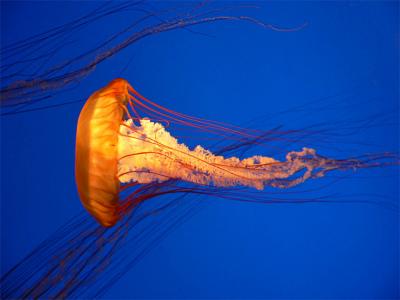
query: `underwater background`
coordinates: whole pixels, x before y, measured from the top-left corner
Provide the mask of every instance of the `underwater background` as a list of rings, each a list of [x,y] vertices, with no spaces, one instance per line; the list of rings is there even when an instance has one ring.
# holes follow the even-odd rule
[[[235,14],[250,15],[278,27],[293,28],[306,24],[303,28],[289,32],[271,30],[245,22],[228,22],[204,24],[187,30],[179,29],[147,37],[128,47],[96,68],[89,76],[56,96],[52,104],[86,99],[96,90],[118,76],[127,79],[136,90],[153,101],[176,111],[203,118],[262,129],[284,128],[299,129],[324,123],[333,135],[318,148],[319,141],[297,141],[289,151],[313,145],[320,155],[343,158],[369,153],[399,151],[399,3],[395,1],[267,2],[217,2],[219,6],[236,6]],[[283,193],[302,191],[309,198],[328,197],[333,203],[265,204],[244,203],[207,197],[200,198],[202,208],[170,232],[105,293],[104,298],[353,298],[399,299],[399,167],[389,167],[334,173]],[[70,218],[83,211],[76,190],[74,178],[75,133],[78,116],[84,101],[52,108],[1,116],[1,269],[2,275]],[[58,2],[1,1],[1,43],[2,47],[77,18],[95,9],[103,2],[91,1]],[[90,45],[97,45],[106,37],[118,31],[138,16],[139,11],[126,11],[94,22],[82,32],[72,32],[59,42],[58,58],[81,52]],[[190,6],[194,2],[149,2],[142,5],[149,10],[183,5]],[[271,155],[283,159],[285,152],[260,153],[260,147],[256,153]],[[51,61],[53,48],[43,52]],[[389,208],[378,203],[385,201],[394,205]],[[199,143],[181,140],[193,147]],[[267,188],[265,195],[278,191]],[[341,199],[357,200],[350,203]]]

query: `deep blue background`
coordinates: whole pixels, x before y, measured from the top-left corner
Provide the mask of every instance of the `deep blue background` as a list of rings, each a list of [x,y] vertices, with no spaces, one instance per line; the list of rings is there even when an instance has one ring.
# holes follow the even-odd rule
[[[346,138],[347,143],[329,143],[330,147],[321,150],[321,154],[333,156],[353,155],[383,151],[398,151],[399,9],[397,2],[262,2],[260,10],[242,10],[270,23],[286,27],[297,26],[307,21],[309,25],[299,32],[276,32],[245,23],[235,22],[203,25],[195,28],[208,36],[178,30],[147,38],[130,47],[108,62],[100,66],[72,92],[59,101],[83,99],[115,77],[123,76],[145,96],[174,110],[201,117],[238,124],[260,117],[269,128],[282,124],[289,128],[303,128],[308,125],[326,121],[335,129],[335,120],[351,120],[368,119],[372,113],[380,112],[388,116],[383,123],[393,125],[363,129]],[[256,298],[399,298],[398,212],[386,210],[377,205],[359,204],[256,205],[210,199],[205,208],[173,232],[108,292],[106,297],[181,298],[197,297]],[[82,103],[54,109],[3,117],[1,121],[1,215],[2,273],[13,265],[69,218],[82,210],[74,184],[74,144],[76,123]],[[2,2],[2,44],[6,45],[77,17],[97,7],[99,2]],[[383,195],[398,204],[398,169],[363,170],[329,188],[351,195],[364,193],[363,199],[378,200],[373,195]],[[78,38],[97,42],[104,32],[116,32],[131,16],[127,12],[111,20],[97,23],[91,34]],[[283,116],[279,112],[311,101],[329,109],[311,108],[302,114],[294,110]],[[66,55],[71,47],[78,52],[82,40],[62,48]]]

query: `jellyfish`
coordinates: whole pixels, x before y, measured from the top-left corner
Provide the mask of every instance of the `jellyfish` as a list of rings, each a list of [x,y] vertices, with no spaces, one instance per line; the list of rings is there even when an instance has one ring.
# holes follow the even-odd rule
[[[218,194],[217,190],[177,186],[178,182],[173,180],[143,184],[131,193],[128,201],[118,201],[118,192],[124,193],[128,187],[137,186],[134,182],[119,188],[119,182],[113,176],[104,181],[107,186],[103,195],[108,194],[110,203],[100,202],[96,197],[94,206],[92,200],[92,187],[85,183],[88,173],[82,172],[85,167],[82,162],[88,162],[88,154],[84,147],[77,147],[77,178],[78,188],[83,204],[103,226],[99,227],[84,216],[75,217],[4,274],[1,279],[1,289],[2,297],[9,298],[63,297],[81,295],[85,289],[97,282],[103,285],[99,288],[91,287],[100,293],[120,271],[132,263],[122,261],[121,244],[126,240],[127,232],[134,228],[137,234],[130,234],[136,242],[134,254],[131,250],[127,260],[136,261],[177,222],[191,212],[193,204],[180,203],[181,196],[151,208],[142,208],[141,204],[145,199],[156,198],[166,195],[196,193],[197,195]],[[275,31],[294,31],[298,29],[294,28],[284,29],[245,15],[236,15],[224,14],[231,8],[206,9],[206,3],[191,5],[181,13],[178,9],[153,10],[141,5],[142,1],[135,2],[104,3],[89,13],[63,25],[54,27],[43,33],[2,48],[1,83],[0,95],[1,115],[8,116],[58,107],[68,104],[81,102],[81,99],[52,103],[48,100],[57,101],[57,97],[93,73],[96,68],[128,47],[149,36],[177,29],[184,29],[193,34],[199,34],[190,27],[202,24],[229,21],[244,21]],[[132,20],[129,25],[86,51],[79,47],[79,53],[71,54],[66,58],[61,55],[61,60],[51,61],[67,45],[71,34],[75,34],[88,25],[96,24],[100,20],[129,10],[143,13],[140,17]],[[142,225],[161,211],[171,216],[161,217],[166,229],[159,227],[158,223]],[[250,139],[237,141],[225,150],[221,147],[221,154],[225,151],[232,151],[248,144]],[[104,160],[98,171],[116,164],[113,157],[107,164]],[[86,135],[91,132],[83,124],[81,139],[87,143]],[[105,269],[112,270],[113,274],[106,280]],[[119,118],[113,118],[111,122],[119,122]],[[104,229],[113,225],[110,230]],[[110,269],[110,262],[114,267]]]
[[[127,208],[132,208],[132,201],[136,206],[138,202],[135,192],[124,199],[119,199],[120,189],[162,183],[171,179],[206,187],[225,188],[237,186],[249,187],[261,190],[266,186],[278,188],[289,188],[311,179],[322,177],[327,173],[336,170],[343,170],[367,168],[397,164],[397,157],[388,153],[373,155],[368,155],[347,159],[335,159],[318,155],[314,149],[304,148],[299,151],[292,151],[286,154],[286,161],[279,161],[271,157],[257,155],[242,159],[217,155],[199,145],[191,149],[173,137],[157,119],[163,120],[166,124],[177,123],[187,126],[224,135],[230,133],[238,137],[256,137],[240,128],[232,128],[175,112],[151,101],[140,94],[124,79],[119,78],[112,81],[89,97],[80,114],[77,127],[75,172],[77,186],[82,204],[93,217],[104,227],[114,226]],[[147,196],[142,200],[151,198]]]
[[[269,203],[358,203],[365,204],[371,201],[354,196],[347,202],[333,196],[317,197],[311,192],[302,195],[294,188],[309,180],[318,179],[328,173],[335,175],[347,170],[346,175],[361,168],[377,168],[398,164],[398,157],[390,153],[367,154],[355,157],[322,156],[323,149],[307,147],[310,140],[315,141],[321,136],[313,137],[320,129],[300,128],[296,130],[281,130],[279,126],[270,130],[255,130],[190,116],[170,110],[142,96],[125,80],[117,79],[90,96],[79,117],[76,144],[76,182],[81,202],[88,212],[74,217],[36,248],[1,278],[2,297],[44,298],[49,297],[100,297],[168,233],[198,209],[198,203],[193,198],[197,196],[209,196],[214,202],[218,200]],[[200,13],[197,7],[190,15],[165,21],[162,13],[147,13],[144,18],[155,18],[161,23],[138,31],[117,48],[96,48],[94,57],[89,55],[89,64],[74,65],[79,57],[67,60],[34,76],[3,86],[1,105],[10,107],[9,115],[35,110],[34,104],[56,99],[55,94],[63,87],[73,85],[94,73],[97,67],[126,47],[148,36],[176,28],[191,30],[189,26],[215,20],[205,18],[211,11]],[[186,146],[174,126],[216,137],[216,147],[202,146]],[[94,13],[72,23],[72,27],[64,27],[49,34],[69,33],[95,17],[102,17],[113,12],[102,7]],[[273,141],[287,141],[287,151],[278,150],[282,159],[264,153]],[[379,199],[372,205],[397,210],[396,204]],[[118,3],[118,7],[135,8],[136,3]],[[27,44],[19,45],[28,50],[38,42],[29,40]],[[357,129],[369,128],[368,122],[352,126]],[[247,151],[257,147],[259,152],[246,157]],[[328,126],[324,134],[334,136],[331,128],[337,124]],[[244,18],[220,17],[220,20],[248,20]],[[50,110],[58,105],[50,103],[42,107]],[[295,141],[304,147],[290,146]],[[335,147],[334,142],[328,142],[328,147]],[[21,71],[12,76],[21,77]],[[279,28],[263,24],[274,30]],[[289,195],[295,195],[289,199],[284,199]],[[138,25],[133,23],[131,29]],[[109,101],[110,105],[102,106]],[[217,144],[222,140],[225,144]]]
[[[268,141],[268,132],[262,132],[190,116],[165,108],[141,95],[124,79],[118,78],[92,94],[82,108],[77,124],[75,169],[76,183],[81,202],[95,222],[84,213],[73,218],[5,275],[2,279],[4,297],[40,298],[45,297],[57,298],[90,296],[99,297],[115,282],[172,228],[183,221],[198,206],[186,195],[207,195],[224,200],[263,203],[334,203],[334,199],[316,198],[275,199],[272,189],[289,189],[308,180],[320,178],[329,172],[398,165],[399,161],[396,155],[388,153],[369,154],[343,159],[324,157],[311,148],[290,151],[285,156],[286,160],[278,160],[272,157],[256,155],[241,159],[228,154],[252,145]],[[202,131],[232,140],[231,144],[213,153],[199,145],[192,149],[180,142],[167,130],[176,124],[198,131]],[[382,201],[374,203],[390,209],[396,209],[394,205]],[[256,193],[266,187],[270,188],[267,193]],[[176,195],[170,199],[163,196]]]

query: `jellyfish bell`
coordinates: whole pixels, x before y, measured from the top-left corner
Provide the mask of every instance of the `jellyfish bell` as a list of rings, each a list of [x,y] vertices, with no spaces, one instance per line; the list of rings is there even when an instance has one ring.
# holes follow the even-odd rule
[[[120,189],[120,184],[117,176],[118,134],[121,121],[125,112],[124,107],[127,102],[127,90],[128,84],[126,80],[122,79],[115,79],[109,83],[106,87],[99,90],[89,97],[80,113],[77,126],[76,145],[75,178],[79,196],[83,205],[96,220],[102,225],[106,227],[114,225],[118,219],[118,196]]]

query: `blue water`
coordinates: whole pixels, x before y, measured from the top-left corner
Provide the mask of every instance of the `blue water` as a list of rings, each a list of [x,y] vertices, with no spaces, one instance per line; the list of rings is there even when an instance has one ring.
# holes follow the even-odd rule
[[[84,99],[115,77],[125,77],[142,95],[176,111],[204,118],[242,125],[250,123],[256,127],[270,129],[282,125],[288,129],[300,129],[325,122],[330,130],[336,133],[344,127],[346,135],[328,137],[327,141],[297,142],[294,150],[300,150],[302,146],[324,145],[318,151],[323,155],[340,158],[369,153],[399,150],[399,28],[399,2],[341,2],[254,2],[259,8],[239,8],[232,12],[252,16],[278,26],[292,28],[308,23],[303,29],[292,32],[278,32],[244,22],[230,22],[200,25],[189,30],[177,30],[145,38],[98,67],[71,90],[56,96],[57,103]],[[330,298],[399,298],[399,213],[394,209],[386,209],[379,205],[362,203],[286,204],[252,204],[204,197],[204,207],[186,222],[171,232],[104,295],[108,298]],[[76,192],[74,177],[74,147],[76,123],[83,102],[53,108],[1,117],[1,266],[2,274],[70,218],[83,210]],[[76,18],[98,7],[100,2],[15,2],[1,1],[2,45],[7,45]],[[320,188],[315,194],[308,192],[307,198],[331,195],[329,199],[340,200],[338,194],[353,200],[399,203],[399,170],[395,167],[331,174],[347,177],[333,184],[334,180],[318,179],[323,183],[309,182],[303,189]],[[60,57],[79,52],[88,45],[100,43],[105,36],[119,30],[135,18],[135,12],[126,12],[110,19],[99,20],[84,32],[75,34],[61,43]],[[156,9],[174,4],[155,2],[147,9]],[[284,153],[269,151],[275,155],[282,158]]]

